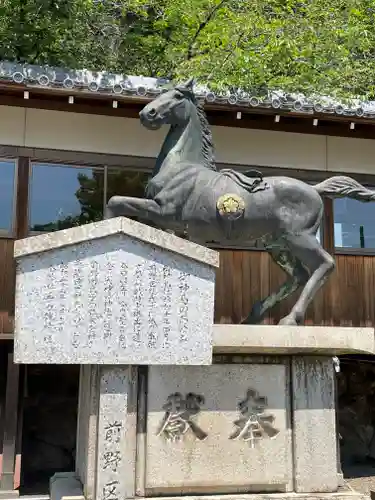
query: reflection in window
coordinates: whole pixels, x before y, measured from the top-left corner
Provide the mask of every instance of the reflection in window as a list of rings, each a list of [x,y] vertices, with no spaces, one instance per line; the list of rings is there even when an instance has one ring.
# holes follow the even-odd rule
[[[126,169],[116,168],[108,168],[107,173],[107,182],[106,203],[113,195],[127,196],[131,197],[144,198],[146,185],[150,174],[143,171],[130,171]],[[142,220],[137,217],[128,217],[130,218],[147,224],[152,225],[151,221],[147,220]]]
[[[104,189],[104,169],[42,164],[33,164],[30,187],[30,231],[46,232],[64,229],[103,219]]]
[[[108,168],[107,173],[107,182],[106,203],[113,196],[118,195],[142,198],[144,197],[146,185],[150,175],[148,172],[140,171],[130,171],[126,169],[116,168]]]
[[[12,232],[14,215],[13,211],[14,207],[15,179],[16,163],[15,161],[0,161],[0,230],[5,230],[8,232]]]
[[[354,248],[375,248],[375,204],[371,203],[364,203],[354,200],[346,198],[334,200],[334,235],[335,247]]]

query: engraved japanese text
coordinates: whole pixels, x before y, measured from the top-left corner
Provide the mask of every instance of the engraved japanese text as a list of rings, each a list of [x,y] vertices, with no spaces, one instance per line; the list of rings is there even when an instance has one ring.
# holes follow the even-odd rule
[[[179,305],[179,323],[180,341],[184,342],[188,340],[188,296],[189,284],[188,282],[189,276],[186,272],[181,272],[178,277],[179,297],[180,304]]]
[[[265,437],[274,438],[281,432],[273,426],[275,418],[272,414],[266,411],[267,405],[267,399],[264,397],[260,397],[256,390],[249,389],[244,400],[243,400],[237,405],[240,413],[240,418],[234,422],[236,429],[230,437],[233,440],[242,440],[249,443],[250,447],[254,448],[257,441]]]
[[[165,414],[162,422],[157,433],[158,436],[164,436],[168,442],[176,442],[181,440],[186,433],[190,430],[197,440],[204,441],[207,437],[207,433],[199,427],[193,419],[200,412],[201,406],[204,402],[203,396],[192,393],[189,393],[184,397],[181,393],[177,392],[168,396],[166,404],[163,407]]]

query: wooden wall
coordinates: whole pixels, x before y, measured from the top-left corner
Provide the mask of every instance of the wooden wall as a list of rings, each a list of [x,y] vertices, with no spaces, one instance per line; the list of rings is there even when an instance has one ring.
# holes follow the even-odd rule
[[[9,334],[13,333],[14,315],[14,303],[15,281],[15,267],[13,255],[14,240],[2,238],[0,240],[0,334]]]
[[[375,256],[345,255],[336,255],[336,269],[323,289],[309,308],[305,323],[315,325],[358,326],[375,326]],[[266,252],[259,251],[221,250],[220,255],[221,264],[217,273],[216,290],[215,323],[239,323],[250,312],[253,302],[266,296],[277,288],[285,280],[285,274],[269,257]],[[13,333],[15,268],[13,257],[14,240],[9,239],[0,239],[0,335]],[[263,323],[275,324],[288,313],[296,298],[298,291],[288,299],[274,308],[267,316]]]
[[[356,326],[375,326],[375,256],[343,255],[336,255],[336,269],[324,287],[318,294],[309,308],[305,323],[316,325]],[[217,273],[215,319],[216,323],[239,323],[250,311],[253,302],[265,297],[277,288],[285,280],[285,275],[271,259],[266,252],[258,251],[222,250],[220,254],[221,264]],[[264,323],[275,324],[288,313],[296,298],[297,292],[288,299],[274,308],[265,319]]]

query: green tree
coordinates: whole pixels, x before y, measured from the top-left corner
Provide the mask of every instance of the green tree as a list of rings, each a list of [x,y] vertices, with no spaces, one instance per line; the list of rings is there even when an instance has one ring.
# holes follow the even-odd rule
[[[283,88],[287,91],[299,91],[313,95],[317,93],[341,96],[374,97],[375,0],[210,0],[54,0],[53,0],[3,0],[0,5],[0,58],[46,64],[179,79],[194,74],[202,83],[208,82],[213,89],[241,88],[256,94],[271,89]]]

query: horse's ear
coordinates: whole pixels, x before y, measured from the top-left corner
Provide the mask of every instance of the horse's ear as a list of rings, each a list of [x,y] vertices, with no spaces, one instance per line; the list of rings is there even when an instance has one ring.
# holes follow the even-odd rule
[[[184,87],[191,91],[193,91],[193,89],[195,81],[194,77],[192,77],[184,83],[183,86]]]
[[[193,77],[192,77],[184,83],[177,86],[176,85],[176,89],[180,92],[186,97],[193,100],[194,102],[194,89],[193,89],[195,81]]]

